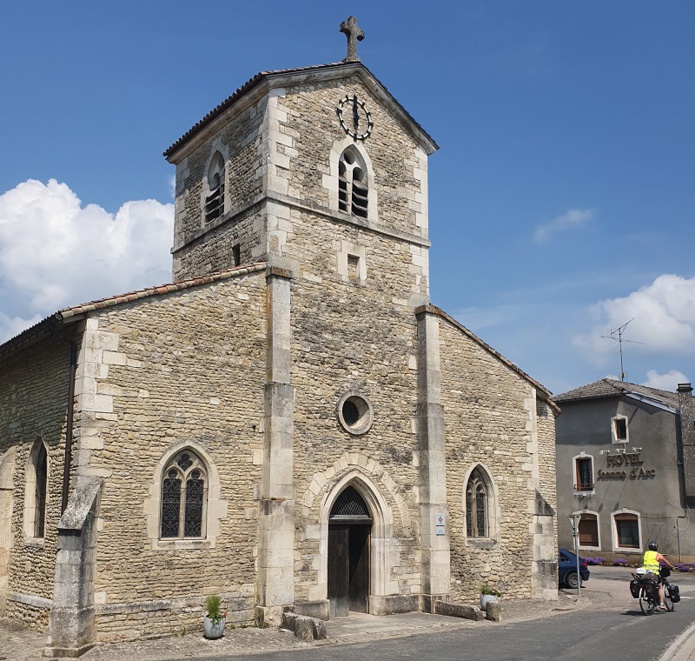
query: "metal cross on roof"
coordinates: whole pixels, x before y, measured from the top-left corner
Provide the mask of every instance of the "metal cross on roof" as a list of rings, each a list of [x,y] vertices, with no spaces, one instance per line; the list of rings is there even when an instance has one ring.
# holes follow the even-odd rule
[[[339,30],[346,35],[348,42],[348,46],[347,57],[343,60],[344,62],[359,61],[359,58],[357,54],[357,41],[360,41],[364,39],[364,32],[357,26],[357,20],[354,16],[350,16],[347,20],[342,22]]]

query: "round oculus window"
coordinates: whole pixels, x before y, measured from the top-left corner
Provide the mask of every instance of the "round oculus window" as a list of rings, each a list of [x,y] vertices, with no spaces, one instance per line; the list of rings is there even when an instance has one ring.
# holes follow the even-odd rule
[[[366,433],[371,428],[373,419],[373,410],[370,402],[362,395],[351,392],[343,396],[338,403],[337,412],[340,423],[346,431],[354,435],[360,435]]]

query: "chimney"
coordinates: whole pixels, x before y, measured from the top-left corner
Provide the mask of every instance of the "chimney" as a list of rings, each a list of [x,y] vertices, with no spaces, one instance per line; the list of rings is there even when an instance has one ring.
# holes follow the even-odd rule
[[[686,498],[690,499],[695,497],[695,430],[692,392],[693,388],[689,382],[677,385],[680,419],[681,439],[683,455],[684,468],[685,490]]]

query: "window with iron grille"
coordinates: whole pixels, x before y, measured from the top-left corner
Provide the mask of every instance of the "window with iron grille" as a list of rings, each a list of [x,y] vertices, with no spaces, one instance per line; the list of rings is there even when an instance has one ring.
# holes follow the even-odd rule
[[[368,218],[368,189],[367,168],[359,152],[352,147],[348,147],[342,154],[339,161],[339,188],[338,192],[339,204],[339,210],[354,216]]]
[[[593,468],[593,457],[589,456],[580,456],[574,458],[575,464],[575,492],[594,491]]]
[[[485,538],[489,537],[489,489],[480,470],[476,468],[472,472],[468,480],[466,491],[466,532],[468,537],[478,537]]]
[[[205,536],[205,520],[207,501],[207,473],[203,463],[196,454],[189,450],[184,450],[176,455],[168,464],[162,479],[161,502],[160,538],[164,539],[181,538],[201,538]]]
[[[362,520],[362,519],[371,521],[371,516],[368,508],[364,500],[354,487],[348,485],[338,496],[331,510],[330,519],[334,521],[343,519]]]

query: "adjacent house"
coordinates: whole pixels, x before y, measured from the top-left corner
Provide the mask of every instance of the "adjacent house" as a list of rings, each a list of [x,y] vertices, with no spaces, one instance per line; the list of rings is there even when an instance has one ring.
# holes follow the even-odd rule
[[[661,552],[668,554],[673,561],[695,560],[695,525],[691,525],[690,507],[695,497],[695,438],[691,384],[680,384],[675,393],[606,378],[553,397],[561,409],[556,428],[558,515],[558,537],[560,547],[574,548],[571,517],[577,516],[580,551],[585,556],[633,558],[642,553],[650,541],[657,541]]]

